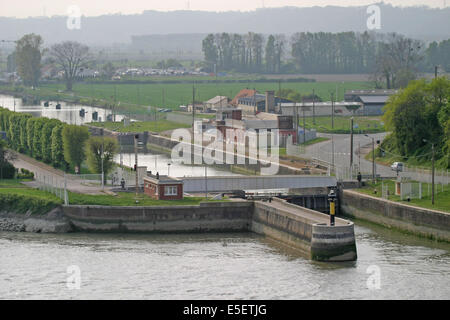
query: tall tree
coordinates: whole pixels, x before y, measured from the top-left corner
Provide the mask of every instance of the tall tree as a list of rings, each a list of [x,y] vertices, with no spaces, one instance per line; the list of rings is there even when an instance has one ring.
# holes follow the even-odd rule
[[[270,73],[274,73],[276,68],[276,53],[275,42],[275,38],[273,35],[269,35],[265,50],[266,71]]]
[[[27,34],[17,41],[16,46],[15,53],[16,51],[15,57],[17,66],[17,70],[19,75],[22,79],[25,85],[37,86],[41,75],[41,65],[42,53],[41,49],[43,42],[41,36],[33,34]]]
[[[116,139],[109,137],[91,137],[86,141],[86,146],[87,164],[90,170],[95,173],[102,173],[102,167],[103,169],[105,181],[109,172],[113,169],[115,165],[114,158],[118,150],[118,144]]]
[[[86,157],[85,154],[85,143],[89,136],[89,132],[87,127],[78,126],[74,125],[65,125],[62,132],[63,145],[64,149],[64,158],[66,162],[79,169],[81,169],[81,164]]]
[[[202,47],[205,58],[205,62],[207,63],[207,68],[212,71],[214,70],[214,65],[218,63],[218,58],[217,47],[215,43],[215,38],[213,34],[210,34],[203,40]]]
[[[77,76],[81,68],[86,67],[90,57],[89,52],[89,47],[88,47],[77,42],[67,41],[62,43],[53,45],[51,49],[50,53],[55,60],[62,68],[64,72],[64,78],[66,83],[66,87],[67,91],[72,91],[73,83]]]
[[[64,159],[64,149],[63,142],[62,133],[64,126],[65,125],[61,123],[53,128],[51,136],[51,155],[52,163],[54,167],[61,167],[65,169],[67,163]]]

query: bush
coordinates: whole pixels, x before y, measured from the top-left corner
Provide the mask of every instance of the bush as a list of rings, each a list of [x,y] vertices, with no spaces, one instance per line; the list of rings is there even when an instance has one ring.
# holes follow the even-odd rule
[[[17,176],[18,179],[34,179],[34,173],[29,171],[29,170],[22,168],[21,167],[20,172]]]
[[[4,165],[0,165],[0,178],[3,179],[13,179],[15,176],[16,171],[14,166],[11,163],[7,162],[5,163],[2,164]]]
[[[60,204],[54,201],[31,196],[27,196],[14,194],[0,194],[0,207],[2,211],[4,210],[13,212],[18,213],[25,213],[30,212],[33,214],[44,214],[49,212]]]

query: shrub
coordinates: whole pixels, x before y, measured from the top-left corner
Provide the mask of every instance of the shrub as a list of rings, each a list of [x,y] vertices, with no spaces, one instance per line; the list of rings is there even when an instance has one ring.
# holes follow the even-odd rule
[[[16,171],[14,166],[10,163],[9,162],[5,162],[1,165],[0,166],[0,179],[13,179],[15,176]]]

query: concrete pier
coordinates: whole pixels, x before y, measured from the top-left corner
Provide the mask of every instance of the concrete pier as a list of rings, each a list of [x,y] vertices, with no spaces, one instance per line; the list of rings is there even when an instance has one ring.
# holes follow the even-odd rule
[[[64,217],[68,219],[75,231],[94,232],[172,233],[207,232],[254,232],[268,237],[300,250],[307,254],[311,259],[321,261],[352,261],[357,259],[354,226],[352,222],[337,218],[335,227],[329,226],[329,215],[288,203],[284,200],[275,198],[272,202],[238,200],[238,201],[202,203],[196,206],[126,207],[79,206],[63,206]]]

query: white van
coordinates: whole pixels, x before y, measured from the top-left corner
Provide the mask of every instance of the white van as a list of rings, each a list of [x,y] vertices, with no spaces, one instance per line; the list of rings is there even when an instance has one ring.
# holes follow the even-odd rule
[[[391,165],[391,169],[395,171],[402,172],[403,172],[403,168],[404,166],[402,162],[395,162]]]

